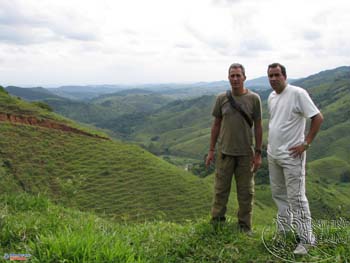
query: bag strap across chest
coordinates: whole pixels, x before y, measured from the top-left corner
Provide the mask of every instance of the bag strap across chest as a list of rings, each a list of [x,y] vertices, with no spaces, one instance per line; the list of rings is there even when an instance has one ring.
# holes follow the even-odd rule
[[[253,122],[245,111],[237,104],[232,95],[230,90],[227,90],[226,93],[226,95],[232,107],[239,112],[251,128],[253,126]]]

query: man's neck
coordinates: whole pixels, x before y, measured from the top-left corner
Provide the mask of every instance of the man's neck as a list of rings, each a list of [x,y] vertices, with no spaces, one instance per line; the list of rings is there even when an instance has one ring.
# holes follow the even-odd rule
[[[284,86],[281,87],[277,90],[276,91],[277,94],[280,94],[286,89],[287,85],[287,81],[286,83],[285,81]]]
[[[231,91],[232,89],[232,94],[235,96],[240,96],[247,93],[249,91],[244,87],[240,89],[233,89],[232,87]]]

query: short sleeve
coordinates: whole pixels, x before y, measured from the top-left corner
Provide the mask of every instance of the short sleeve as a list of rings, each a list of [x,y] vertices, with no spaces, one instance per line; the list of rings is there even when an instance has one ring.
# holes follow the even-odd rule
[[[222,98],[223,97],[219,95],[216,99],[216,101],[213,108],[212,112],[212,116],[216,117],[217,118],[222,118],[222,111],[221,107],[222,101],[221,103]]]
[[[259,120],[263,119],[262,118],[262,109],[261,100],[259,96],[257,95],[256,95],[254,100],[254,104],[253,119],[254,121]]]
[[[298,95],[298,102],[300,109],[300,110],[304,117],[309,118],[310,118],[316,115],[321,112],[320,111],[314,103],[306,90],[301,90],[301,91]]]

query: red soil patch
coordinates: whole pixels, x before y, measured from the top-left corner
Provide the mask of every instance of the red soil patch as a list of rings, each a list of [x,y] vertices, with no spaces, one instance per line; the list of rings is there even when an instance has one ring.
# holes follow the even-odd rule
[[[61,123],[46,119],[39,119],[35,117],[31,116],[24,116],[20,115],[20,116],[3,113],[0,113],[0,122],[2,121],[6,121],[11,123],[15,123],[29,125],[38,126],[47,128],[51,129],[60,130],[65,132],[69,132],[86,136],[102,139],[109,140],[109,138],[93,134],[74,128]]]

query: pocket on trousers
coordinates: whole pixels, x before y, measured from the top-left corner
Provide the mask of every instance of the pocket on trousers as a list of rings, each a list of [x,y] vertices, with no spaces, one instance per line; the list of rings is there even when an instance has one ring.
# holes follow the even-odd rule
[[[217,161],[216,163],[217,173],[221,174],[225,173],[225,172],[227,168],[227,164],[228,156],[222,153],[223,152],[218,152]]]

